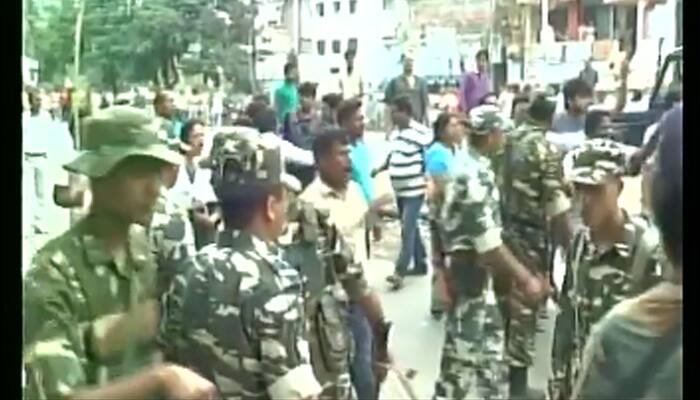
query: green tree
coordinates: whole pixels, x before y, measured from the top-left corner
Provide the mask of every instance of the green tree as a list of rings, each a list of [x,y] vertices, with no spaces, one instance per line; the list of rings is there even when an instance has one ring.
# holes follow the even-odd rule
[[[252,18],[249,8],[238,0],[219,1],[218,10],[230,14],[231,25],[219,17],[211,2],[204,0],[144,0],[137,5],[134,0],[82,0],[86,2],[83,29],[81,70],[91,83],[118,92],[121,84],[150,82],[160,86],[173,87],[181,80],[178,66],[182,63],[191,73],[215,76],[218,65],[222,67],[227,79],[237,80],[245,75],[245,55],[240,48],[240,44],[247,44]],[[66,66],[72,64],[77,10],[74,0],[62,0],[55,7],[46,7],[44,14],[38,12],[36,0],[28,0],[28,47],[32,47],[32,54],[40,63],[40,80],[58,82],[67,75]],[[201,44],[200,54],[188,54],[187,51],[192,43]]]

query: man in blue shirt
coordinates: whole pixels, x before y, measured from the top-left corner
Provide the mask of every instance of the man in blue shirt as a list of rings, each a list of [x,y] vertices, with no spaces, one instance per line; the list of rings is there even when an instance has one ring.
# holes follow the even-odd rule
[[[369,150],[363,139],[364,133],[364,119],[361,109],[362,102],[354,98],[340,103],[337,113],[337,121],[340,127],[348,134],[350,145],[351,173],[351,180],[355,181],[360,186],[364,197],[370,207],[373,207],[374,192],[371,173],[372,165]],[[372,359],[366,355],[363,356],[356,354],[351,367],[351,377],[359,398],[371,400],[376,399],[378,395],[375,391],[375,382],[370,365],[364,365],[363,360]],[[358,352],[368,351],[368,345],[372,340],[372,334],[365,315],[362,309],[355,305],[351,305],[349,320],[350,326]],[[370,251],[369,229],[367,229],[366,249],[368,259]],[[379,226],[374,224],[375,239],[379,236]]]
[[[362,102],[356,99],[342,101],[338,108],[337,115],[337,120],[340,127],[347,131],[350,140],[351,150],[351,179],[359,184],[366,199],[369,205],[373,199],[373,183],[371,174],[372,166],[369,150],[363,139],[364,133],[364,118],[361,110]]]

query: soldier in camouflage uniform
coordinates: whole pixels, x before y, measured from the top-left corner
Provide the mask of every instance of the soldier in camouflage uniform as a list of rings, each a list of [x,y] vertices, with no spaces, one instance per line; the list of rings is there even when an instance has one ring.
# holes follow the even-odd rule
[[[542,97],[538,97],[529,106],[529,119],[507,138],[504,154],[501,185],[501,193],[504,242],[520,262],[531,268],[533,273],[544,276],[550,275],[551,240],[557,238],[557,244],[567,247],[570,239],[570,231],[567,212],[571,206],[561,164],[561,156],[556,148],[546,140],[545,133],[549,126],[556,106]],[[506,311],[506,353],[510,369],[510,398],[526,397],[528,368],[533,365],[538,313],[543,312],[544,302],[534,309],[527,307],[518,307],[515,301],[507,301],[502,309]],[[509,283],[506,279],[503,285],[507,295]],[[553,231],[559,233],[553,239]]]
[[[572,154],[573,165],[571,177],[582,206],[582,219],[585,226],[577,230],[566,257],[566,272],[559,299],[560,312],[557,318],[554,336],[552,363],[553,376],[549,384],[550,396],[554,399],[569,399],[572,385],[579,372],[583,347],[593,325],[614,306],[623,300],[643,291],[660,281],[664,274],[662,270],[663,263],[658,259],[658,235],[651,235],[649,225],[644,218],[630,215],[617,204],[623,185],[621,177],[625,170],[626,156],[624,148],[617,143],[606,139],[594,139],[587,142]]]
[[[163,316],[158,340],[165,353],[165,360],[177,362],[176,353],[169,352],[178,342],[179,338],[176,332],[169,332],[165,323],[170,312],[177,309],[182,302],[178,292],[174,292],[174,280],[176,279],[183,283],[186,272],[182,270],[186,265],[186,260],[196,253],[195,247],[194,232],[185,207],[182,202],[178,200],[170,190],[174,186],[177,176],[179,166],[166,166],[163,171],[162,178],[163,186],[155,206],[149,230],[149,236],[157,265],[156,293],[161,303],[161,312]],[[170,145],[171,149],[176,146]]]
[[[667,113],[660,122],[659,128],[664,132],[660,142],[653,184],[653,212],[663,238],[663,247],[673,265],[669,279],[657,285],[638,296],[618,303],[593,329],[584,350],[582,372],[572,395],[573,399],[683,399],[683,344],[682,340],[683,322],[683,263],[682,259],[683,245],[683,143],[682,105]]]
[[[128,107],[113,107],[86,119],[84,152],[65,167],[68,171],[89,176],[94,197],[89,214],[68,231],[45,245],[36,255],[24,283],[24,312],[25,320],[23,362],[28,379],[26,397],[34,399],[159,398],[207,398],[215,393],[213,385],[187,369],[170,365],[152,366],[157,359],[153,341],[159,316],[155,293],[156,267],[143,225],[147,225],[160,189],[160,172],[164,165],[181,163],[181,157],[158,142],[153,121],[138,110]]]
[[[189,262],[180,320],[185,345],[179,357],[214,381],[223,399],[305,399],[314,398],[322,391],[310,365],[305,323],[303,287],[301,276],[284,259],[280,248],[276,243],[286,228],[287,222],[288,190],[298,189],[299,183],[284,172],[279,148],[266,148],[258,135],[233,132],[215,140],[212,152],[218,156],[209,160],[220,170],[215,187],[224,216],[225,230],[219,233],[217,243],[204,248]]]
[[[540,301],[548,292],[548,284],[534,275],[516,259],[502,241],[499,191],[488,155],[502,147],[504,122],[497,108],[492,106],[480,106],[470,112],[471,133],[468,153],[457,168],[452,181],[448,184],[441,216],[445,232],[445,248],[447,255],[447,268],[440,285],[444,290],[445,303],[449,308],[439,377],[436,384],[434,399],[465,399],[474,390],[480,399],[504,399],[508,397],[507,365],[504,356],[504,326],[489,279],[491,269],[511,276],[523,297],[522,301],[529,303]]]

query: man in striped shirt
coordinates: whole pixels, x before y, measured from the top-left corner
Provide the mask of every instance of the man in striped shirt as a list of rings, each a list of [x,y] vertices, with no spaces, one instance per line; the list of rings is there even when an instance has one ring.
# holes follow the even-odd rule
[[[413,111],[409,97],[400,97],[393,102],[391,109],[393,122],[397,128],[390,138],[390,153],[387,161],[392,186],[396,196],[398,209],[402,227],[402,243],[394,274],[386,278],[395,290],[403,287],[403,277],[407,275],[423,275],[427,273],[426,253],[418,226],[420,211],[424,201],[426,188],[426,181],[424,167],[424,155],[426,148],[433,142],[433,135],[430,129],[419,123],[413,117]],[[412,259],[414,267],[410,273],[408,266]]]

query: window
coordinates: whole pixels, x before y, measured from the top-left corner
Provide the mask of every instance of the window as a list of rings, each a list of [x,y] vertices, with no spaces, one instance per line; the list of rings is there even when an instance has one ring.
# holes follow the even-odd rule
[[[341,52],[341,44],[340,40],[334,40],[332,43],[332,49],[333,53],[338,54]]]
[[[341,5],[340,1],[334,1],[334,10],[336,14],[340,12],[341,6]]]
[[[324,15],[324,4],[322,3],[317,3],[316,6],[317,12],[320,17],[323,17]]]
[[[357,50],[358,41],[357,38],[350,38],[348,41],[348,45],[347,50],[350,51],[356,52]]]
[[[324,40],[321,40],[317,41],[317,51],[319,55],[324,55],[325,53],[325,42]]]
[[[357,1],[355,0],[350,0],[349,7],[349,11],[352,15],[353,14],[356,12]]]

